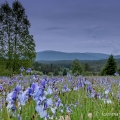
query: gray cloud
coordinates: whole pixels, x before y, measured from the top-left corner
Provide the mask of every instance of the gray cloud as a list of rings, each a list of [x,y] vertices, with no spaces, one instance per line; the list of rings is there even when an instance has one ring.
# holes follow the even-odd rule
[[[20,0],[23,5],[26,9],[26,13],[31,23],[30,33],[34,35],[34,37],[36,44],[36,51],[51,50],[63,51],[68,52],[101,52],[110,54],[112,53],[116,54],[120,54],[120,48],[119,50],[120,42],[120,0],[66,0],[36,0],[34,3],[32,0],[26,1],[28,0]],[[7,1],[11,4],[13,0],[9,0]],[[0,0],[0,2],[4,2],[6,0]]]
[[[62,27],[49,27],[44,30],[61,30],[66,29],[68,28]]]

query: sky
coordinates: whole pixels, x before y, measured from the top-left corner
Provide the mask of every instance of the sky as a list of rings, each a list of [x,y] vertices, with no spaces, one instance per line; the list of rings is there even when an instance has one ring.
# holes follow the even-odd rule
[[[25,9],[26,13],[31,24],[30,31],[31,34],[34,35],[34,39],[36,44],[36,50],[37,52],[46,50],[50,50],[66,52],[82,52],[80,53],[87,52],[102,53],[109,54],[120,55],[120,0],[34,0],[36,1],[30,0],[19,0],[22,4]],[[6,1],[11,5],[14,0],[4,0],[0,0],[0,3],[4,3]]]

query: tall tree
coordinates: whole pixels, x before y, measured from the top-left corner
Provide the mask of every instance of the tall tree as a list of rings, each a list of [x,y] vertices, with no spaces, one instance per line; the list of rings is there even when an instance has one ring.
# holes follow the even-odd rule
[[[16,63],[18,60],[19,59],[24,59],[24,64],[26,64],[26,61],[31,68],[32,60],[33,62],[36,56],[35,49],[35,45],[34,41],[33,36],[29,34],[30,23],[28,19],[26,13],[25,15],[25,10],[21,3],[20,2],[16,0],[15,2],[14,0],[12,7],[13,11],[13,15],[15,19],[14,26],[15,30],[14,43],[14,68],[16,68]]]
[[[7,68],[11,68],[12,71],[14,71],[18,70],[21,65],[23,65],[27,67],[31,67],[34,60],[36,56],[35,47],[35,43],[33,37],[33,35],[30,35],[29,31],[30,25],[30,23],[28,19],[26,14],[25,13],[25,9],[22,5],[18,0],[15,0],[12,5],[12,9],[7,2],[6,2],[0,6],[0,43],[0,49],[2,53],[0,54],[0,58],[2,58],[6,59],[6,66]]]
[[[0,21],[2,34],[0,38],[1,38],[1,43],[0,45],[2,49],[2,55],[6,60],[7,58],[6,63],[6,67],[11,69],[12,72],[12,67],[13,51],[13,43],[12,45],[13,41],[12,37],[13,33],[13,27],[12,27],[14,19],[13,20],[12,14],[12,10],[8,3],[6,2],[3,4],[1,4],[1,9],[0,7],[1,11],[1,14],[0,12],[1,16],[1,20]]]
[[[102,68],[101,73],[103,75],[114,75],[114,73],[115,73],[117,69],[117,65],[115,60],[112,54],[111,54],[108,59],[104,67]]]

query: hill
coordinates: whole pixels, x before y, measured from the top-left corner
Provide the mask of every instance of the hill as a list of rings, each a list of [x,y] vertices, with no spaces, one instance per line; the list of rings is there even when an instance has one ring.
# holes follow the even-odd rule
[[[55,51],[40,51],[42,52],[37,52],[36,59],[36,61],[46,60],[49,61],[64,60],[72,60],[76,59],[83,60],[95,60],[108,59],[109,55],[108,54],[98,53],[70,53]],[[115,57],[114,55],[114,58],[119,59],[120,57],[120,55],[116,55]]]

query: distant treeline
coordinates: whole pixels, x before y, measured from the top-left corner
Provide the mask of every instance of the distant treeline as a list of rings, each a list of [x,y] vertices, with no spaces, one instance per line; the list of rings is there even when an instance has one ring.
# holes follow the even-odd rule
[[[88,65],[88,69],[90,69],[87,71],[94,72],[99,72],[100,70],[105,64],[107,60],[108,59],[103,59],[105,60],[80,60],[80,62],[85,69],[85,65],[87,64]],[[54,66],[62,68],[66,68],[71,69],[71,67],[73,60],[61,60],[59,61],[38,61],[36,62],[38,65],[39,66],[43,64],[47,66],[51,65],[52,64]],[[116,64],[117,62],[118,67],[120,67],[120,59],[116,59]],[[35,68],[36,70],[36,67]]]
[[[52,63],[49,64],[45,63],[35,62],[33,66],[33,67],[35,71],[39,71],[43,73],[43,74],[50,75],[56,75],[54,76],[59,75],[67,75],[67,71],[69,71],[69,69],[64,66],[62,66]]]
[[[50,74],[55,75],[61,75],[59,74],[63,75],[61,74],[65,75],[67,71],[68,72],[72,72],[72,66],[73,60],[61,60],[59,61],[38,61],[34,62],[33,69],[34,67],[34,70],[42,72],[43,74],[52,75]],[[102,67],[105,66],[105,65],[107,61],[107,59],[103,60],[80,60],[79,62],[81,63],[84,73],[89,75],[95,75],[100,73]],[[117,67],[120,68],[120,59],[116,59]]]

